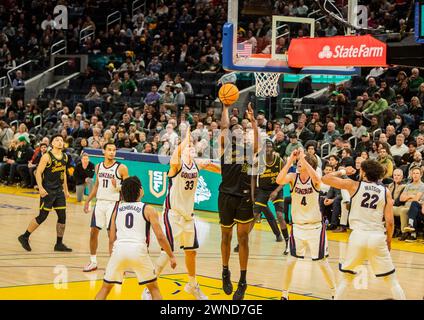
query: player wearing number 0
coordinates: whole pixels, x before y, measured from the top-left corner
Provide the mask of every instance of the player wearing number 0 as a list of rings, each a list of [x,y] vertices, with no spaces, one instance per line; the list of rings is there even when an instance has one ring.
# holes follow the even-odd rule
[[[95,298],[99,300],[106,299],[115,283],[122,284],[124,272],[130,270],[135,273],[140,285],[146,285],[150,292],[154,300],[161,300],[162,297],[157,284],[157,275],[155,271],[154,265],[149,256],[148,251],[150,236],[150,227],[152,227],[158,242],[169,257],[171,266],[174,270],[176,266],[176,261],[171,249],[170,245],[162,231],[156,210],[152,207],[140,202],[143,195],[143,191],[140,180],[136,177],[130,177],[122,182],[122,191],[123,199],[116,208],[112,216],[110,234],[110,245],[111,256],[106,269],[103,286]]]
[[[382,278],[389,286],[394,299],[407,299],[397,279],[394,266],[390,254],[391,244],[394,227],[393,200],[390,191],[378,181],[384,176],[384,168],[376,160],[366,160],[361,163],[360,172],[360,182],[349,179],[342,179],[341,176],[354,174],[356,170],[351,167],[332,173],[328,174],[322,178],[323,183],[339,189],[344,189],[348,191],[351,197],[351,202],[349,216],[349,224],[352,231],[349,239],[344,261],[339,265],[339,269],[343,274],[343,278],[337,289],[335,299],[340,299],[349,285],[353,282],[355,274],[354,269],[368,259],[376,277]]]
[[[209,161],[194,160],[195,154],[195,149],[190,142],[191,136],[189,127],[186,132],[185,138],[174,152],[170,161],[170,168],[168,174],[169,182],[168,191],[164,205],[163,219],[166,235],[173,252],[177,242],[182,250],[184,248],[186,266],[189,280],[185,287],[185,291],[191,294],[198,300],[207,300],[208,298],[202,292],[196,279],[196,251],[199,247],[197,232],[194,216],[194,201],[199,175],[199,170],[203,168],[219,172],[219,168]],[[168,261],[168,255],[162,251],[157,263],[156,273],[160,276]],[[143,292],[143,300],[150,300],[150,294],[147,288]]]
[[[320,177],[316,171],[317,165],[317,161],[315,157],[304,153],[303,149],[298,149],[293,151],[277,178],[277,183],[281,185],[290,183],[292,200],[291,204],[292,216],[292,225],[290,239],[290,255],[287,260],[283,276],[282,300],[288,300],[288,292],[294,269],[297,259],[303,259],[307,248],[309,249],[313,261],[317,262],[323,274],[325,280],[332,291],[334,297],[335,283],[335,278],[327,260],[328,254],[328,248],[326,230],[319,208],[319,193],[321,181]],[[298,173],[287,173],[295,160],[298,160],[297,165]]]
[[[105,160],[96,166],[95,170],[96,174],[96,180],[94,188],[86,200],[84,207],[84,212],[89,213],[89,203],[96,196],[96,204],[93,210],[91,222],[90,243],[90,263],[84,267],[83,272],[89,272],[97,269],[97,260],[96,255],[98,244],[99,230],[106,228],[109,236],[111,217],[118,204],[120,197],[121,184],[128,176],[128,170],[126,166],[120,163],[115,160],[116,152],[116,146],[112,143],[106,143],[103,148]]]

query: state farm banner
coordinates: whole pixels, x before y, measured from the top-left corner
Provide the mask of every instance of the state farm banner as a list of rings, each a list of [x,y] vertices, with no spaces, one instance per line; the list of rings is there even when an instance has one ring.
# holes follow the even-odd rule
[[[288,51],[288,63],[289,67],[296,68],[319,66],[347,66],[358,67],[365,66],[369,67],[380,66],[387,66],[386,60],[387,50],[386,44],[369,35],[364,36],[341,36],[313,38],[304,38],[292,39]]]

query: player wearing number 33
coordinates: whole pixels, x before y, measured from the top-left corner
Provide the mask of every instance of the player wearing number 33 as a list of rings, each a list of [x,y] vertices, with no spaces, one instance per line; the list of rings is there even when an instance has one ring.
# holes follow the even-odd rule
[[[191,294],[198,300],[206,300],[208,299],[200,289],[196,279],[195,261],[196,255],[196,250],[199,246],[196,226],[194,218],[194,201],[199,175],[199,169],[210,169],[211,171],[220,172],[219,168],[208,160],[204,161],[195,159],[195,149],[191,141],[191,134],[189,127],[185,134],[185,138],[173,153],[170,162],[170,168],[168,174],[169,181],[168,190],[164,205],[163,218],[165,233],[173,251],[177,242],[185,254],[185,259],[189,280],[185,287],[185,291]],[[156,274],[160,275],[165,267],[169,258],[163,250],[156,264]],[[150,300],[150,294],[146,287],[143,293],[143,300]]]
[[[332,295],[334,295],[335,285],[335,278],[327,260],[328,254],[328,248],[325,225],[322,218],[319,208],[319,192],[321,180],[316,170],[317,166],[317,161],[315,157],[304,153],[303,149],[296,149],[291,154],[286,164],[279,174],[276,181],[279,185],[290,184],[292,201],[291,205],[292,219],[292,225],[290,239],[290,256],[288,257],[283,276],[282,300],[288,300],[288,292],[294,269],[297,259],[303,259],[305,255],[306,249],[309,249],[313,261],[317,262],[323,274],[325,280],[332,291]],[[297,159],[297,173],[287,173],[295,161]]]
[[[390,254],[391,243],[394,228],[393,205],[393,200],[390,192],[380,181],[384,175],[385,170],[380,163],[374,160],[366,160],[361,163],[360,172],[360,181],[339,178],[344,175],[352,175],[357,171],[353,168],[349,167],[327,175],[322,178],[323,183],[339,189],[345,189],[350,193],[351,201],[349,216],[349,224],[352,231],[350,235],[344,261],[339,265],[339,269],[343,274],[343,278],[337,289],[335,299],[341,299],[348,286],[352,284],[355,274],[354,269],[368,260],[375,275],[383,280],[389,285],[394,299],[407,299],[395,275],[395,269]]]

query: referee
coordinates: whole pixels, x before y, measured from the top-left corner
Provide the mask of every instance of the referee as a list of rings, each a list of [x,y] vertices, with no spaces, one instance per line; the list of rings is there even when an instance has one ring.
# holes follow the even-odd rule
[[[56,227],[57,235],[57,241],[53,251],[65,252],[69,252],[73,250],[69,248],[62,242],[65,229],[66,219],[66,200],[69,196],[67,185],[67,179],[66,172],[68,161],[67,155],[63,153],[64,141],[62,135],[58,134],[53,136],[51,142],[52,150],[43,155],[37,168],[36,175],[36,179],[40,195],[40,208],[39,215],[31,221],[25,233],[18,237],[18,239],[24,249],[28,251],[32,250],[28,240],[30,236],[46,219],[50,212],[56,211],[58,218]]]
[[[253,132],[253,141],[249,141],[248,135],[238,123],[230,127],[228,106],[224,104],[221,119],[221,131],[220,141],[222,182],[219,188],[218,208],[219,212],[221,229],[221,249],[223,269],[222,273],[223,289],[227,295],[231,295],[233,291],[233,287],[230,279],[231,275],[229,268],[229,262],[231,251],[231,243],[233,230],[233,226],[237,224],[237,235],[239,246],[240,277],[237,289],[233,296],[233,300],[243,300],[247,286],[246,277],[249,252],[248,242],[250,227],[254,219],[253,210],[252,179],[252,165],[254,157],[258,149],[258,129],[251,104],[249,103],[246,115],[252,126]]]

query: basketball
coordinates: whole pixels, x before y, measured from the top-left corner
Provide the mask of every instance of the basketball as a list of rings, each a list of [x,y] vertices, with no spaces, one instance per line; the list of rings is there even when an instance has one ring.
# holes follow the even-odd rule
[[[233,84],[229,83],[223,85],[220,89],[218,94],[221,101],[224,105],[231,105],[235,103],[238,100],[239,96],[239,91],[237,87]]]

